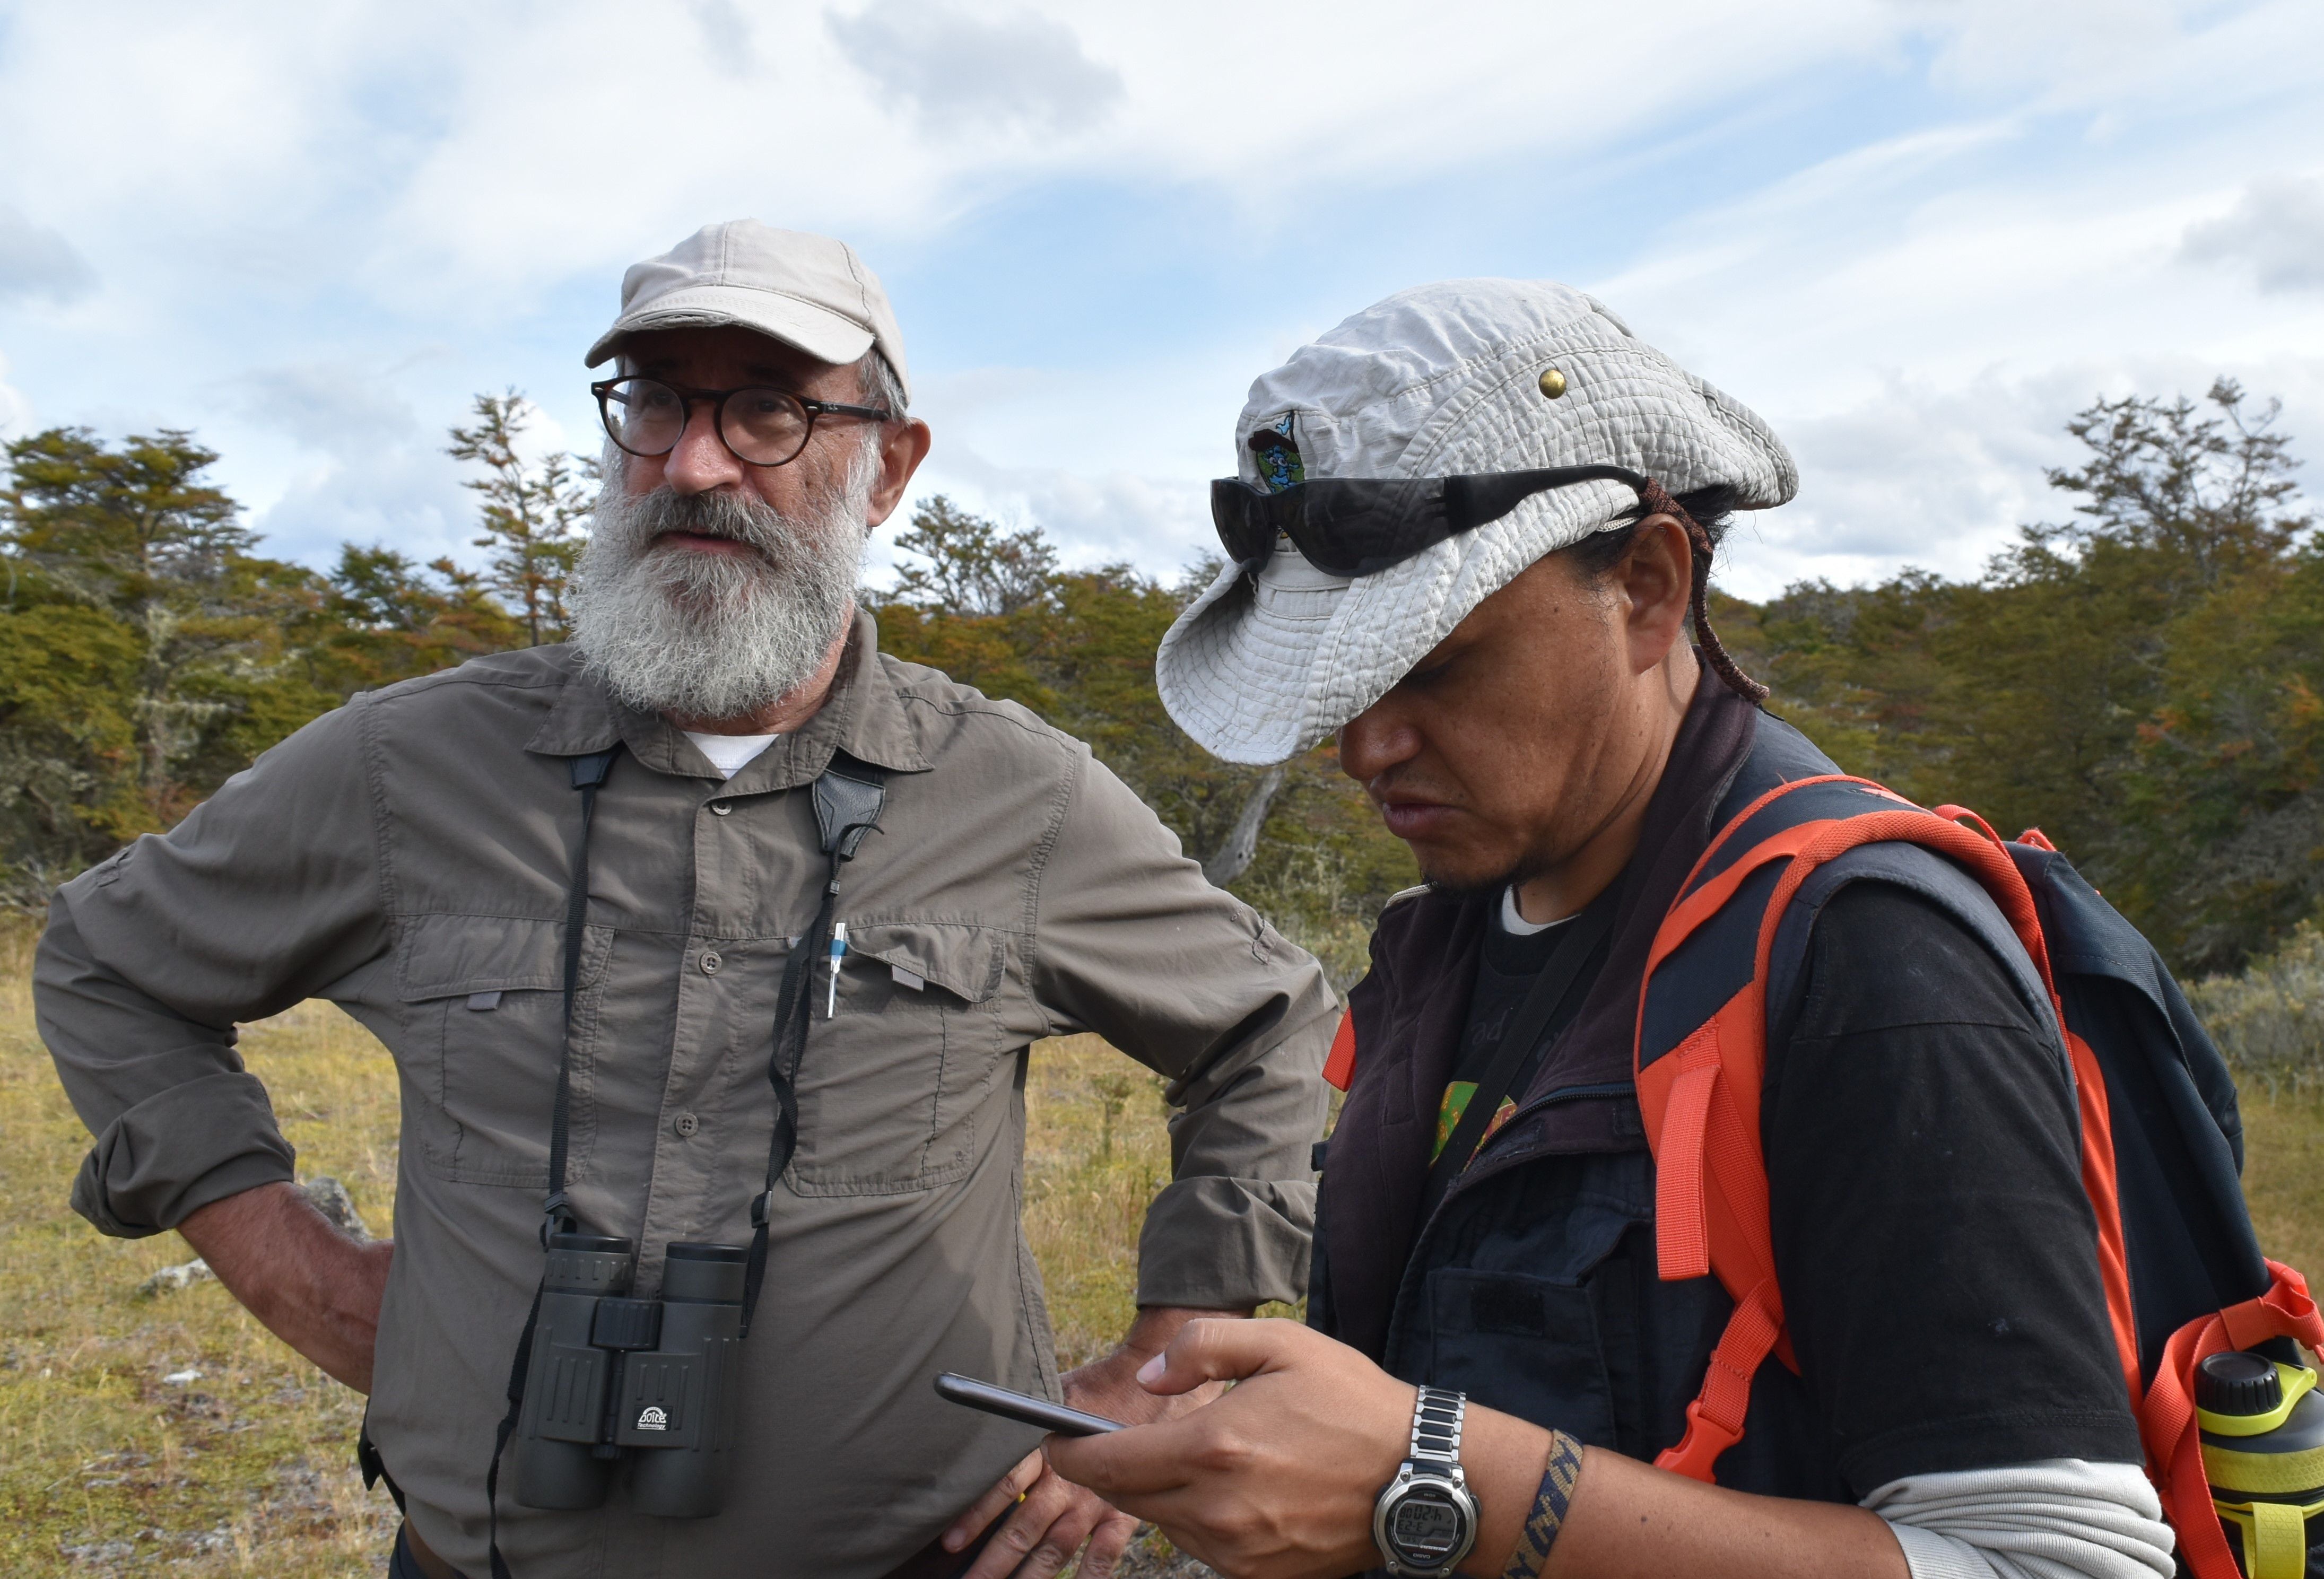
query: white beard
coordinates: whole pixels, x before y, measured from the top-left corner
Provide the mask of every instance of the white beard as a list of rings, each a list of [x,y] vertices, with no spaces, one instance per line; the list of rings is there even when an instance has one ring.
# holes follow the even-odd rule
[[[812,503],[813,519],[794,521],[755,498],[726,494],[680,495],[666,486],[641,497],[625,492],[618,468],[609,467],[574,599],[573,641],[589,671],[600,675],[618,699],[639,709],[706,720],[731,720],[760,710],[798,688],[816,675],[851,614],[859,577],[868,499],[879,453],[870,446]],[[659,534],[675,531],[728,538],[758,550],[740,557],[654,544]]]

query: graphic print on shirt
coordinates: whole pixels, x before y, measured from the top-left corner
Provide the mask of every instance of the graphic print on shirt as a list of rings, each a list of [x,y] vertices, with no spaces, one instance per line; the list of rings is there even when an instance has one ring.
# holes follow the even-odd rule
[[[1536,982],[1572,931],[1563,921],[1539,927],[1527,926],[1517,917],[1512,898],[1505,891],[1500,923],[1489,928],[1479,958],[1465,1027],[1451,1079],[1442,1094],[1430,1154],[1431,1165],[1441,1156],[1474,1097],[1480,1078],[1487,1074],[1504,1037]],[[1508,1091],[1502,1094],[1477,1143],[1480,1148],[1517,1112],[1517,1097],[1527,1086],[1543,1048],[1553,1037],[1569,1013],[1547,1027]]]
[[[1476,1081],[1455,1080],[1448,1083],[1442,1097],[1429,1157],[1432,1165],[1442,1153],[1464,1115],[1476,1090]],[[1514,1096],[1505,1095],[1477,1142],[1480,1150],[1517,1110]]]

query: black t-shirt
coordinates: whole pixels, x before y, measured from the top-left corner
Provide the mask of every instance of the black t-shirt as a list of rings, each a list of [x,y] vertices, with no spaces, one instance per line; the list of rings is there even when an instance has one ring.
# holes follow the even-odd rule
[[[1576,918],[1568,918],[1530,933],[1511,932],[1505,925],[1499,900],[1482,942],[1464,1028],[1450,1080],[1440,1103],[1432,1162],[1448,1141],[1493,1058],[1508,1026],[1529,993],[1536,979],[1567,945],[1577,941]],[[1525,1090],[1550,1043],[1577,1013],[1600,961],[1585,963],[1583,973],[1554,1011],[1499,1103],[1501,1117],[1514,1111],[1513,1096]],[[1602,936],[1595,945],[1601,956],[1605,952]],[[1486,1134],[1499,1125],[1498,1117]]]
[[[1840,891],[1815,926],[1797,1025],[1783,1048],[1770,1048],[1761,1109],[1775,1254],[1796,1358],[1850,1482],[1866,1489],[1935,1464],[2009,1464],[2055,1457],[2136,1463],[2142,1458],[2096,1265],[2094,1215],[2080,1180],[2079,1111],[2054,1040],[1984,945],[1934,903],[1895,885],[1860,882]]]
[[[1939,906],[1893,884],[1867,881],[1845,886],[1826,906],[1814,929],[1794,1030],[1784,1046],[1769,1048],[1761,1113],[1774,1245],[1794,1353],[1841,1472],[1860,1491],[1928,1469],[2002,1465],[2054,1457],[2136,1463],[2141,1457],[2096,1269],[2091,1211],[2080,1180],[2079,1118],[2053,1042],[1986,946]],[[1517,948],[1532,945],[1538,971],[1564,929],[1516,938],[1496,924],[1489,928],[1456,1073],[1471,1079],[1531,980]]]

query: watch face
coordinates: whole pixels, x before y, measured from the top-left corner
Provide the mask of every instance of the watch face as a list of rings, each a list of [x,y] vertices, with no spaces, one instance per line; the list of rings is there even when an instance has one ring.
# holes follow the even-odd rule
[[[1438,1567],[1459,1548],[1466,1532],[1466,1514],[1441,1490],[1425,1485],[1413,1488],[1391,1509],[1387,1520],[1387,1535],[1401,1560],[1416,1568]]]

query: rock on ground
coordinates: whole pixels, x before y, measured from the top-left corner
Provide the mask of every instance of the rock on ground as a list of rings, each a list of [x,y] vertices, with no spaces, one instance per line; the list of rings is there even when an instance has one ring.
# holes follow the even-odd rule
[[[372,1237],[344,1184],[335,1177],[320,1176],[303,1182],[299,1187],[333,1225],[357,1242],[369,1242]],[[147,1297],[180,1291],[200,1282],[215,1280],[215,1274],[204,1260],[198,1259],[159,1270],[138,1284],[137,1293]]]
[[[1116,1572],[1118,1579],[1220,1579],[1213,1570],[1191,1556],[1174,1548],[1153,1527],[1145,1525],[1127,1550]]]
[[[199,1282],[214,1280],[216,1275],[204,1260],[198,1259],[189,1262],[160,1269],[141,1282],[135,1291],[142,1297],[150,1297],[182,1290]]]
[[[372,1237],[344,1184],[335,1177],[320,1176],[306,1181],[300,1187],[327,1219],[357,1242],[369,1242]]]

